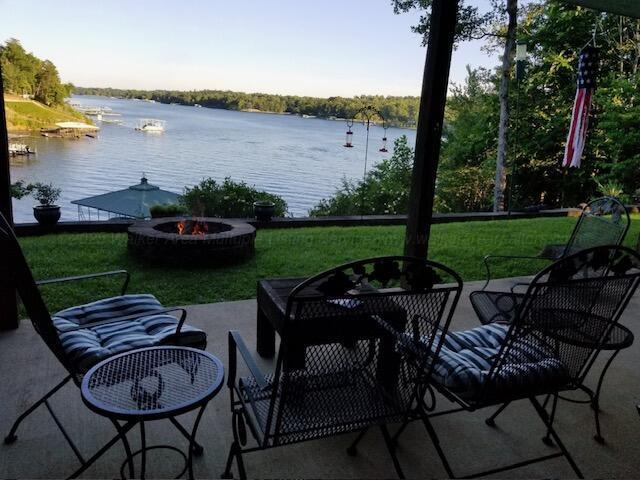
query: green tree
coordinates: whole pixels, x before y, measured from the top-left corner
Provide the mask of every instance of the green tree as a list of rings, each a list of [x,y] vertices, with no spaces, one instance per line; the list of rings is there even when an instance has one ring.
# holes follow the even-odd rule
[[[61,104],[66,96],[70,95],[73,88],[72,84],[62,85],[58,72],[54,64],[48,60],[41,60],[30,53],[26,52],[18,40],[9,38],[0,49],[0,66],[1,64],[5,92],[23,95],[21,94],[33,95],[35,99],[49,106]]]

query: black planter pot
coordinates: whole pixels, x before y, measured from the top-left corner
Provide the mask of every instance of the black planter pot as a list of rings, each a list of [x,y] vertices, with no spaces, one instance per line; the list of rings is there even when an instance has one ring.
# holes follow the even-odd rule
[[[34,207],[33,208],[34,216],[40,225],[45,227],[49,227],[53,226],[57,223],[61,216],[60,207],[56,205],[39,205]]]
[[[270,201],[257,201],[253,203],[254,208],[254,212],[256,220],[265,222],[271,220],[275,213],[275,204]]]

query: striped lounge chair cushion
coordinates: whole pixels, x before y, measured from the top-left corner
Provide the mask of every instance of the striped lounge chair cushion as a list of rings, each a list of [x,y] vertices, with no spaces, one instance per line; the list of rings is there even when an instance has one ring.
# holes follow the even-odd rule
[[[434,380],[463,398],[477,397],[481,390],[487,395],[516,395],[543,393],[567,382],[566,371],[562,363],[546,354],[544,349],[537,345],[528,344],[526,349],[511,350],[511,356],[518,357],[518,363],[503,363],[500,369],[494,377],[489,378],[489,372],[506,338],[509,325],[494,323],[464,331],[447,333],[439,355],[434,366]]]
[[[82,371],[86,371],[101,360],[116,354],[135,349],[166,344],[189,346],[197,348],[206,348],[206,332],[184,324],[178,337],[174,335],[178,319],[166,313],[156,313],[165,309],[152,294],[117,296],[60,311],[53,316],[53,322],[58,331],[63,348],[71,360]],[[77,329],[78,326],[105,320],[113,320],[108,323]],[[76,330],[64,332],[72,328]]]

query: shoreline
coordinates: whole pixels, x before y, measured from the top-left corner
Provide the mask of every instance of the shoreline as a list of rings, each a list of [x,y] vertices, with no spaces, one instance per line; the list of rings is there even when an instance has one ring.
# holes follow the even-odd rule
[[[346,121],[348,119],[329,116],[315,115],[309,115],[290,112],[284,112],[268,111],[250,108],[251,109],[238,109],[214,107],[192,103],[174,102],[164,101],[157,99],[147,99],[135,97],[129,97],[92,94],[83,94],[73,93],[72,95],[76,97],[95,97],[99,98],[123,100],[138,101],[148,101],[154,103],[165,105],[178,105],[188,107],[196,107],[196,105],[202,108],[207,108],[216,110],[220,110],[250,113],[296,116],[301,118],[310,119],[318,119],[330,121]],[[404,129],[416,131],[417,125],[408,126],[395,124],[390,122],[387,126],[390,128]]]

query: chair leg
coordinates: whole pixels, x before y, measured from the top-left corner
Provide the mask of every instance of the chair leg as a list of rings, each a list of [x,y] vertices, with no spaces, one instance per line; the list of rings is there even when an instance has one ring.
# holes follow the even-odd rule
[[[234,441],[231,446],[228,455],[225,469],[221,476],[222,479],[232,479],[233,477],[231,470],[233,465],[233,461],[235,457],[235,453],[237,442]]]
[[[485,422],[488,426],[495,427],[495,420],[501,413],[501,412],[505,410],[510,403],[511,402],[507,402],[502,405],[489,417],[485,420]]]
[[[242,480],[246,479],[246,472],[243,461],[241,448],[238,442],[234,440],[230,449],[226,464],[225,470],[221,476],[221,478],[226,479],[232,479],[233,475],[231,470],[233,465],[233,460],[235,459],[237,464],[239,477]]]
[[[547,428],[549,433],[574,471],[578,478],[584,478],[582,473],[556,432],[549,418],[548,414],[535,397],[531,397],[530,400],[539,416]]]
[[[8,445],[14,443],[17,438],[16,432],[21,423],[25,419],[41,405],[43,404],[72,378],[70,374],[55,386],[17,418],[10,430],[8,435],[4,438],[4,443]]]
[[[442,462],[444,468],[449,478],[455,478],[454,474],[441,446],[439,439],[428,417],[424,413],[422,416],[422,421]]]
[[[380,427],[385,443],[390,454],[397,474],[399,479],[404,479],[405,477],[399,461],[396,454],[395,450],[395,446],[387,428],[385,424],[381,424]]]
[[[553,425],[557,409],[558,395],[554,393],[553,400],[552,404],[551,413],[549,417],[549,425]],[[550,429],[548,427],[546,435],[542,439],[543,443],[549,446],[553,446],[553,441],[551,437]],[[544,410],[544,404],[543,407]]]
[[[346,450],[347,454],[351,456],[356,456],[357,454],[357,445],[363,437],[364,437],[368,430],[366,427],[365,429],[361,430],[357,436]]]
[[[592,397],[591,406],[594,411],[595,422],[596,426],[596,435],[594,435],[594,439],[599,443],[604,444],[605,441],[601,433],[601,429],[600,425],[599,416],[600,410],[599,399],[605,375],[608,369],[620,351],[621,350],[616,350],[611,356],[605,365],[600,375],[595,393]]]

